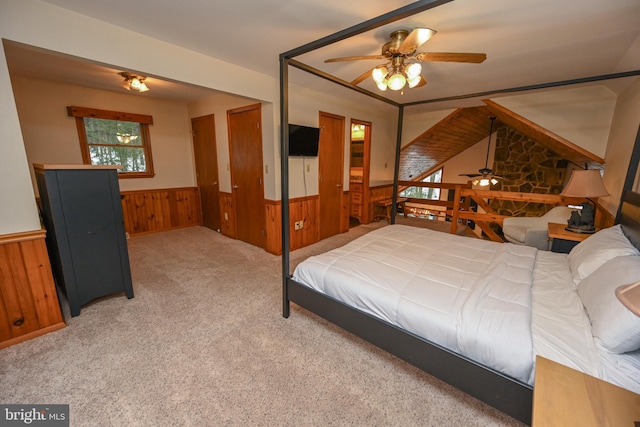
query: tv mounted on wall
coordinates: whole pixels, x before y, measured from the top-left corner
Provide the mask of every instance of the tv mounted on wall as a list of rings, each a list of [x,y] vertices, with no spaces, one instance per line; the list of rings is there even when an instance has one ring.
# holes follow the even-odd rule
[[[289,136],[289,156],[318,157],[318,146],[320,129],[312,127],[298,125],[292,124],[288,124]]]

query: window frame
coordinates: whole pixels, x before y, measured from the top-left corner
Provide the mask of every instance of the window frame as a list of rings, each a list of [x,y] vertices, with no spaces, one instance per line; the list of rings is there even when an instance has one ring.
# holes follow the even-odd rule
[[[153,124],[153,120],[152,116],[139,114],[72,106],[68,106],[67,109],[68,116],[75,118],[83,162],[83,164],[92,165],[90,151],[90,147],[94,144],[89,144],[86,133],[84,118],[90,118],[134,122],[139,123],[140,127],[141,147],[144,153],[146,168],[147,170],[143,172],[125,172],[118,169],[118,178],[149,178],[155,176],[152,158],[149,125]]]

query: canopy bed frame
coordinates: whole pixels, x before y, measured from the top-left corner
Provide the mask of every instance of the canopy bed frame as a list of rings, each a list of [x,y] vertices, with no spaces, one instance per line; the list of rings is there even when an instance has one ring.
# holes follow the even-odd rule
[[[442,99],[435,99],[409,104],[400,104],[292,59],[302,54],[447,3],[453,0],[422,0],[347,29],[284,53],[280,54],[281,174],[283,306],[283,316],[288,319],[292,302],[320,316],[430,374],[527,424],[531,423],[532,397],[532,386],[508,376],[437,344],[424,339],[309,288],[293,280],[290,270],[289,199],[288,136],[286,131],[288,122],[288,66],[294,67],[394,106],[398,107],[398,121],[391,224],[395,222],[399,164],[404,107],[412,105],[477,97],[500,93],[506,93],[638,75],[640,70],[629,72],[524,87],[505,89]],[[627,192],[617,219],[636,247],[640,247],[640,217],[636,216],[640,202],[640,195]]]

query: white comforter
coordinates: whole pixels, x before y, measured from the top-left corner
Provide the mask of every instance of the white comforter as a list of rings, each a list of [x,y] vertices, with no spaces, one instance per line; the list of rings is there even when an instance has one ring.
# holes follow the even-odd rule
[[[391,225],[374,231],[338,249],[307,259],[296,268],[293,277],[298,282],[397,326],[525,382],[530,382],[534,358],[531,334],[531,287],[537,249],[509,244],[501,244],[447,234],[430,230],[399,225]]]

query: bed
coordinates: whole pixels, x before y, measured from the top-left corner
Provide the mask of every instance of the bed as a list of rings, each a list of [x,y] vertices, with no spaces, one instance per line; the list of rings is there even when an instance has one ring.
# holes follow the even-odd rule
[[[526,423],[530,423],[535,356],[540,355],[636,392],[640,393],[640,318],[616,305],[614,288],[640,279],[640,198],[636,193],[627,193],[618,224],[595,234],[574,248],[570,254],[559,254],[507,243],[501,244],[396,224],[375,230],[343,247],[302,261],[285,281],[285,306],[292,301],[452,385]]]

